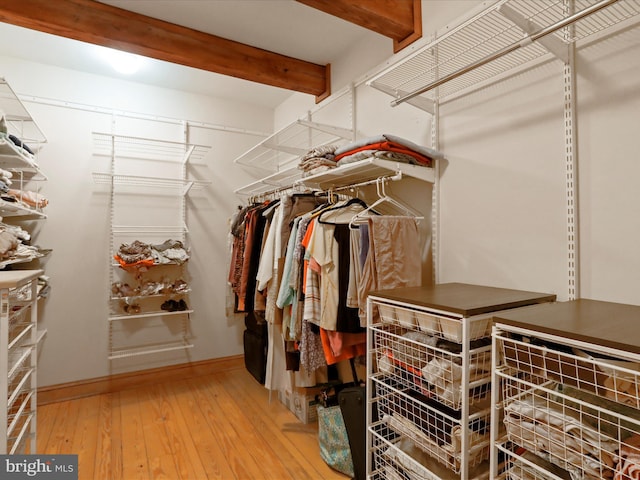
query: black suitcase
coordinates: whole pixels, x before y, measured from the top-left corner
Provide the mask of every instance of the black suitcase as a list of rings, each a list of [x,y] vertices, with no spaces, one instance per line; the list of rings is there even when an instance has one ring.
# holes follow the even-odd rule
[[[342,389],[338,394],[338,401],[345,425],[348,437],[354,469],[354,480],[364,480],[366,476],[366,388],[363,386],[353,386]]]
[[[246,369],[250,372],[259,383],[264,384],[266,377],[266,370],[268,343],[267,323],[259,325],[255,325],[245,330],[243,335],[244,351],[244,361]]]

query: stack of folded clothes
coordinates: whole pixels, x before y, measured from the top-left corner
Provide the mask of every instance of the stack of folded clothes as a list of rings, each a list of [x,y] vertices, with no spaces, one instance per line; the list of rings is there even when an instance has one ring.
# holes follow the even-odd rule
[[[146,267],[165,264],[183,264],[189,259],[189,255],[181,241],[177,240],[168,240],[160,244],[155,245],[149,244],[137,240],[129,244],[123,243],[114,257],[117,262],[123,267]]]
[[[346,145],[335,150],[335,160],[338,166],[370,158],[378,158],[380,159],[425,166],[429,167],[433,165],[433,161],[445,157],[442,153],[427,147],[421,146],[395,135],[389,134],[383,134],[377,136],[366,138]]]
[[[4,261],[6,260],[23,261],[26,259],[31,259],[44,256],[49,251],[30,244],[31,237],[29,233],[19,226],[7,224],[0,222],[0,260]]]
[[[337,166],[334,157],[335,157],[334,153],[337,147],[334,145],[326,145],[324,146],[316,147],[311,150],[301,158],[298,168],[304,172],[303,175],[306,176],[321,172]]]
[[[9,188],[12,184],[11,177],[12,179],[13,173],[11,172],[0,168],[0,193],[4,194],[8,192]]]

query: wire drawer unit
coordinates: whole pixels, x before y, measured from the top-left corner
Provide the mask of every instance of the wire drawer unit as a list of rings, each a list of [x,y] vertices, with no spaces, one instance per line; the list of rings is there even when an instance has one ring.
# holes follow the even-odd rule
[[[638,327],[640,307],[592,300],[577,300],[521,309],[496,315],[493,336],[493,356],[495,363],[492,388],[492,437],[491,464],[493,478],[607,479],[624,480],[635,479],[640,468],[640,334]]]
[[[425,287],[411,287],[375,292],[368,297],[367,422],[367,443],[368,447],[367,470],[369,478],[390,479],[422,478],[427,479],[459,479],[488,478],[490,446],[491,340],[491,314],[495,311],[555,300],[554,295],[456,283]]]
[[[0,452],[4,454],[35,453],[36,443],[36,387],[37,311],[37,281],[43,270],[25,270],[0,272],[0,369],[6,377],[0,384],[3,405],[1,409],[2,423],[0,430]]]

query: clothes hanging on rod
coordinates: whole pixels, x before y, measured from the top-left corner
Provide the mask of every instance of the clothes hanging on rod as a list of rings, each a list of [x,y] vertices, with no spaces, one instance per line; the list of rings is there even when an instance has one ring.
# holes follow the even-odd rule
[[[335,201],[334,191],[323,195],[285,191],[278,197],[250,204],[239,212],[232,226],[233,246],[229,278],[238,296],[238,311],[261,310],[269,328],[268,369],[265,387],[275,390],[282,386],[281,373],[286,370],[295,373],[295,386],[315,386],[315,372],[320,372],[328,366],[366,353],[365,315],[366,295],[373,289],[421,285],[421,270],[415,268],[416,260],[422,258],[416,216],[373,215],[355,228],[350,228],[351,218],[371,207],[358,197]],[[383,187],[379,187],[379,197],[388,196]]]

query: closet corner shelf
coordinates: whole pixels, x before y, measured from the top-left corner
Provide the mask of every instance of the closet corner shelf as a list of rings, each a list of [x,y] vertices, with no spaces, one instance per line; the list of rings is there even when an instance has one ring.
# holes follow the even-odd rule
[[[435,178],[435,174],[433,168],[373,158],[370,158],[351,163],[313,175],[299,179],[297,183],[312,188],[323,190],[339,187],[343,187],[360,182],[367,181],[400,173],[404,176],[411,177],[434,184]]]
[[[354,130],[306,120],[298,119],[265,139],[249,150],[235,159],[234,163],[273,172],[289,166],[291,162],[307,153],[312,148],[325,145],[329,145],[344,140],[352,140]]]
[[[93,132],[94,151],[96,155],[122,157],[127,158],[186,163],[190,161],[202,161],[210,149],[209,146],[193,144],[189,143],[113,134],[97,132]]]
[[[489,82],[494,82],[497,77],[546,59],[568,57],[568,46],[617,25],[622,25],[640,13],[640,3],[635,0],[575,0],[575,14],[570,15],[565,12],[564,1],[552,0],[536,2],[525,0],[498,0],[480,10],[473,11],[469,17],[437,33],[432,40],[414,53],[399,60],[368,81],[368,85],[394,97],[393,106],[404,101],[429,112],[428,105],[447,99],[466,90],[475,89]],[[566,22],[571,28],[552,29]]]
[[[193,343],[185,341],[166,343],[143,347],[117,349],[112,351],[109,356],[109,360],[124,358],[135,356],[166,352],[176,350],[182,350],[194,347]]]

